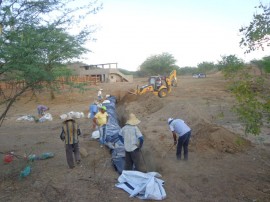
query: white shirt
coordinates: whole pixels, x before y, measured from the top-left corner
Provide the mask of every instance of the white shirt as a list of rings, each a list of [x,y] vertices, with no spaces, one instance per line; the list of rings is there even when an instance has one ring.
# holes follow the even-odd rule
[[[98,92],[98,96],[102,96],[102,91],[100,89]]]
[[[182,136],[188,132],[192,130],[188,127],[190,126],[187,126],[183,120],[179,119],[174,119],[169,126],[171,131],[176,133],[179,137]]]
[[[138,127],[136,126],[129,125],[125,125],[122,129],[120,133],[122,136],[124,140],[124,146],[126,151],[129,152],[133,151],[139,147],[139,137],[142,137],[142,135]]]

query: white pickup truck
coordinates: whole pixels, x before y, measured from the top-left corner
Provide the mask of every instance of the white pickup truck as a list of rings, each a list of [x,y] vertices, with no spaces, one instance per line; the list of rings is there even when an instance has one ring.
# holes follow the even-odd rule
[[[206,78],[206,74],[202,73],[197,73],[199,74],[193,74],[193,78]]]

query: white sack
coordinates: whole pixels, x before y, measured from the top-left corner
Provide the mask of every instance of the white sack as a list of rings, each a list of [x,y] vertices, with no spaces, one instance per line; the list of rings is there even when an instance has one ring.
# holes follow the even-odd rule
[[[33,116],[29,115],[24,115],[26,116],[22,116],[16,119],[18,121],[26,120],[29,121],[34,121],[34,120]]]
[[[92,131],[92,136],[90,136],[94,139],[96,139],[100,138],[100,134],[98,130],[97,130],[93,132]]]
[[[84,113],[82,112],[76,112],[70,111],[72,112],[68,112],[67,115],[68,116],[72,118],[84,118]]]
[[[60,114],[60,119],[64,120],[68,117],[67,114],[62,114],[61,116]]]
[[[163,187],[164,181],[160,179],[156,178],[157,177],[161,177],[161,175],[160,174],[156,172],[152,172],[144,173],[137,171],[126,171],[124,170],[118,179],[119,183],[115,186],[124,190],[130,194],[130,198],[135,196],[141,199],[143,199],[162,200],[166,198],[166,193]],[[127,182],[130,186],[126,185]]]
[[[48,120],[51,121],[53,120],[53,118],[51,114],[49,113],[44,113],[46,114],[42,116],[39,120],[39,122],[43,122]]]

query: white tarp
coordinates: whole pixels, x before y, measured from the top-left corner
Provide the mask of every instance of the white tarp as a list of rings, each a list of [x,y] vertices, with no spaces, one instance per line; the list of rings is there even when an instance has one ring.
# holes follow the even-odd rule
[[[152,172],[144,173],[137,171],[128,171],[124,170],[118,179],[119,183],[115,185],[115,186],[124,190],[130,194],[130,198],[135,196],[141,199],[143,199],[162,200],[166,198],[166,193],[164,188],[163,187],[164,181],[160,179],[156,178],[157,177],[161,177],[161,175],[160,174],[156,172]]]

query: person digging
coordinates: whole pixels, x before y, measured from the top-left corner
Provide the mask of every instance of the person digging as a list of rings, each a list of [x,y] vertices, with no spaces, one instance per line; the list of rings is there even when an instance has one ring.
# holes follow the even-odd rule
[[[124,143],[125,153],[125,170],[135,170],[140,171],[140,164],[139,166],[140,158],[140,150],[142,147],[144,140],[144,138],[141,132],[137,126],[140,122],[140,120],[136,118],[136,116],[135,115],[131,113],[127,121],[125,126],[121,129],[119,136],[120,142]]]
[[[181,119],[177,119],[169,118],[168,120],[168,124],[170,129],[172,132],[174,141],[174,145],[178,144],[177,145],[176,156],[178,160],[181,160],[182,147],[184,150],[184,160],[188,160],[188,147],[191,134],[191,130],[189,126]],[[178,140],[177,142],[177,138],[178,136]]]
[[[73,157],[73,152],[74,154],[76,163],[79,165],[81,162],[81,158],[79,148],[79,141],[78,136],[82,135],[78,125],[74,119],[69,117],[64,120],[63,122],[62,127],[62,131],[60,137],[61,140],[66,142],[65,143],[66,157],[69,168],[72,169],[75,167]]]

